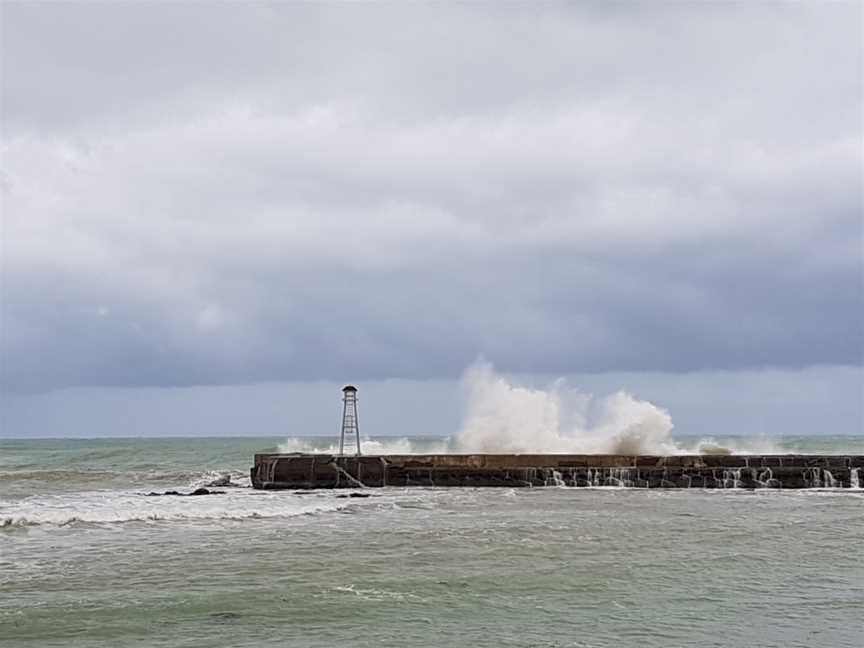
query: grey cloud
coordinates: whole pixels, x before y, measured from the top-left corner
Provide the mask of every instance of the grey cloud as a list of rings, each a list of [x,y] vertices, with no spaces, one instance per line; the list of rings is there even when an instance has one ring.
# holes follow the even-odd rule
[[[3,8],[3,233],[2,384],[10,390],[89,385],[182,385],[318,379],[453,376],[480,354],[506,369],[526,372],[681,371],[862,362],[862,155],[860,6],[651,6],[657,9],[589,4],[572,7],[273,5],[39,5],[6,3]]]

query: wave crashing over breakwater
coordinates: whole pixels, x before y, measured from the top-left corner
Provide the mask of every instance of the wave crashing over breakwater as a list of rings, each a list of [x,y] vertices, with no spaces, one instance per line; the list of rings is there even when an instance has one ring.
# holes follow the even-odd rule
[[[500,374],[488,362],[477,362],[466,370],[461,382],[466,404],[462,422],[456,434],[441,441],[420,441],[408,438],[363,440],[364,454],[430,454],[475,453],[524,454],[539,453],[653,455],[709,454],[774,454],[782,452],[771,441],[756,439],[723,445],[711,439],[686,442],[674,439],[672,418],[667,410],[623,391],[599,397],[569,386],[562,378],[543,388],[523,386]],[[318,452],[334,454],[339,451],[336,443],[294,438],[279,445],[279,452]]]

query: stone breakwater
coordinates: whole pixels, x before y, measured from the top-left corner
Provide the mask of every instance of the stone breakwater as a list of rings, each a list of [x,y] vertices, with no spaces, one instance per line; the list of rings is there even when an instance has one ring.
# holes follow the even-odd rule
[[[498,454],[378,455],[343,457],[333,455],[296,453],[292,454],[256,454],[251,472],[252,486],[259,489],[349,488],[392,486],[489,487],[596,487],[603,486],[645,488],[773,488],[777,489],[826,488],[860,489],[864,456],[824,455],[680,455],[668,456],[626,455]]]

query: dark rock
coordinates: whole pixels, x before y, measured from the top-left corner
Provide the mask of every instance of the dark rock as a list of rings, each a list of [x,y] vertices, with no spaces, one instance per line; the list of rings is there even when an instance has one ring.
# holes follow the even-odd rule
[[[210,490],[206,488],[199,488],[194,491],[188,494],[188,496],[210,495],[217,494],[224,494],[225,491]]]
[[[366,493],[353,492],[348,494],[342,494],[335,496],[338,498],[367,498],[371,496],[370,494]]]
[[[205,495],[224,494],[225,491],[210,490],[205,488],[199,488],[190,493],[181,493],[177,491],[166,491],[163,493],[152,492],[144,494],[146,496],[194,496]]]

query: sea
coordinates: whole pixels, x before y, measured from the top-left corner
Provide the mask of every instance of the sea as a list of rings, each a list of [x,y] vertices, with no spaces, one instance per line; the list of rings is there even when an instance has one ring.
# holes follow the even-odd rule
[[[864,643],[864,491],[859,489],[743,490],[596,488],[373,488],[354,498],[349,491],[255,491],[249,484],[253,453],[292,449],[328,449],[335,439],[220,438],[144,439],[0,440],[0,645],[4,647],[336,647],[340,646],[685,647],[779,647],[860,648]],[[773,442],[775,451],[864,455],[864,437],[787,437]],[[376,439],[367,442],[380,451],[438,448],[442,439]],[[167,490],[185,494],[202,487],[222,493],[198,496],[164,495]],[[746,439],[717,440],[728,448],[745,447]]]

